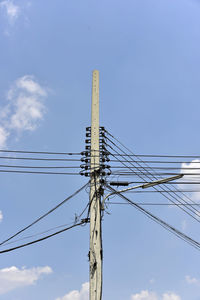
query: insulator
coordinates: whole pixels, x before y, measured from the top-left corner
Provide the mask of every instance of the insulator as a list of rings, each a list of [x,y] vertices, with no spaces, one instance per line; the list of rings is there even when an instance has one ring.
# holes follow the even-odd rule
[[[90,176],[90,173],[86,172],[84,175],[87,177]]]
[[[109,165],[105,165],[105,168],[110,169],[110,166]]]
[[[101,162],[105,162],[107,160],[105,158],[101,158]]]
[[[91,137],[91,133],[88,133],[87,131],[86,136],[87,137]]]
[[[100,145],[99,148],[105,150],[106,150],[105,146],[104,145]]]
[[[86,131],[91,131],[91,127],[86,127]]]
[[[91,139],[87,139],[86,138],[85,143],[91,143]]]
[[[87,150],[91,150],[91,146],[85,146],[86,151]]]
[[[105,127],[102,126],[98,127],[102,130],[105,130]]]
[[[82,160],[80,161],[85,162],[85,158],[84,157],[80,159]]]
[[[106,144],[105,140],[103,139],[98,140],[100,141],[100,143]]]
[[[85,165],[83,164],[79,166],[81,167],[80,168],[84,169],[85,167]]]
[[[100,136],[102,137],[106,137],[105,133],[104,132],[100,132]]]
[[[110,153],[107,151],[102,151],[102,155],[105,156],[109,155]]]
[[[86,174],[82,171],[78,173],[82,176],[83,176]]]
[[[85,165],[85,170],[88,170],[89,168],[89,166],[87,165]]]

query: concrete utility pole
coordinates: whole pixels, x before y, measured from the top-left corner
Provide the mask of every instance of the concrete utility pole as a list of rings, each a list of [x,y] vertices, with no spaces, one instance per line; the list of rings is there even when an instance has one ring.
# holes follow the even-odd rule
[[[89,254],[90,262],[90,300],[101,300],[102,296],[102,248],[101,225],[101,206],[100,183],[100,177],[99,170],[100,172],[99,139],[99,71],[95,70],[93,71],[92,88],[92,104],[91,127],[91,160],[90,165],[91,169],[90,182],[90,250]]]

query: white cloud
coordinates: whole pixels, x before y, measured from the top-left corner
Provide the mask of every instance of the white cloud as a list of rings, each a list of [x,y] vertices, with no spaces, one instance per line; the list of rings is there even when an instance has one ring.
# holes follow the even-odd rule
[[[20,13],[20,9],[19,6],[18,6],[11,0],[5,0],[0,3],[0,8],[4,9],[8,18],[10,22],[14,22],[18,17]]]
[[[194,160],[193,160],[189,163],[182,163],[181,168],[181,173],[185,173],[188,175],[184,175],[184,177],[180,180],[187,182],[196,181],[200,181],[200,160],[196,159]],[[198,192],[192,192],[194,193],[190,193],[190,198],[194,201],[198,203],[199,202],[200,204],[200,193]],[[188,184],[181,184],[180,187],[188,190],[195,189],[196,185]],[[193,175],[194,174],[196,175]]]
[[[46,111],[44,100],[47,96],[47,90],[40,85],[33,76],[27,75],[16,80],[10,89],[7,94],[7,104],[3,107],[0,108],[0,147],[2,148],[6,147],[6,143],[9,136],[13,133],[21,133],[24,131],[33,131],[38,127],[39,123],[43,118]]]
[[[0,148],[6,148],[6,142],[9,135],[9,134],[4,127],[0,126]]]
[[[45,96],[47,95],[45,90],[35,81],[34,80],[33,76],[29,76],[27,75],[20,78],[16,81],[16,86],[19,90],[20,89],[27,91],[29,93],[33,94],[37,94],[41,96]]]
[[[48,266],[42,267],[37,267],[28,269],[24,268],[20,269],[14,266],[13,266],[9,268],[0,269],[0,294],[4,294],[14,289],[21,287],[32,285],[44,274],[48,274],[52,273],[52,269]]]
[[[162,300],[181,300],[181,298],[177,295],[173,293],[165,293],[164,295],[163,293]]]
[[[180,296],[179,296],[174,293],[165,293],[160,297],[154,292],[149,292],[148,290],[144,290],[139,293],[135,294],[131,296],[131,300],[162,300],[181,300]]]
[[[141,292],[131,296],[131,300],[156,300],[158,299],[155,293],[147,291],[148,290],[145,290],[141,291]]]
[[[154,284],[156,280],[154,278],[150,279],[149,283],[150,282],[152,284]]]
[[[192,279],[192,277],[188,275],[184,277],[186,278],[185,279],[188,284],[191,284],[200,285],[200,279],[195,278],[193,277]]]
[[[64,296],[60,298],[56,298],[56,300],[89,300],[89,283],[87,282],[83,284],[82,285],[82,286],[80,290],[81,291],[75,290],[74,290],[70,292]]]
[[[3,215],[1,210],[0,213],[0,223],[3,219]]]
[[[187,223],[186,220],[183,220],[181,224],[182,230],[185,231],[187,227]]]
[[[157,293],[152,291],[144,290],[143,289],[140,293],[132,294],[130,300],[181,300],[181,297],[176,294],[172,292],[168,292],[161,294],[163,295],[159,297]],[[62,297],[54,299],[57,300],[89,300],[89,282],[82,284],[80,291],[76,290],[74,290],[68,293]]]

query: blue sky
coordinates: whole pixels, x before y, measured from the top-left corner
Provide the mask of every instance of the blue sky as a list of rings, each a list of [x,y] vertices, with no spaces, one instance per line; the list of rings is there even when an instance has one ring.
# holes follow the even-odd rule
[[[93,69],[100,70],[100,95],[101,125],[105,126],[116,137],[136,153],[187,154],[199,154],[200,144],[199,138],[200,84],[200,2],[193,0],[167,0],[83,1],[77,0],[71,1],[5,0],[0,3],[0,148],[66,152],[79,152],[84,150],[85,127],[90,125],[91,82]],[[103,300],[200,300],[199,252],[158,226],[131,207],[123,206],[109,206],[110,215],[105,215],[103,225],[104,268]],[[5,254],[1,254],[0,277],[0,299],[7,300],[87,300],[89,229],[87,225],[86,227],[77,228],[41,243]],[[80,176],[67,176],[10,174],[2,173],[0,177],[0,231],[2,240],[24,226],[68,196],[85,183],[86,179]],[[75,213],[79,213],[87,203],[88,195],[84,190],[67,204],[38,224],[23,236],[36,233],[63,224],[73,222]],[[198,223],[193,222],[177,209],[156,207],[151,210],[181,230],[199,240]],[[132,196],[132,200],[143,201],[142,195]],[[156,198],[163,200],[161,195]]]

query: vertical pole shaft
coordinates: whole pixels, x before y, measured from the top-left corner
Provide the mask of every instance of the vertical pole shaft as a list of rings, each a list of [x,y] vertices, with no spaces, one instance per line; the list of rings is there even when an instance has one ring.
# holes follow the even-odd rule
[[[99,71],[95,70],[93,71],[92,88],[92,104],[91,127],[91,160],[90,164],[91,168],[90,189],[90,256],[90,300],[101,300],[102,294],[102,248],[101,225],[101,205],[100,184],[99,167],[100,169],[99,146]]]

